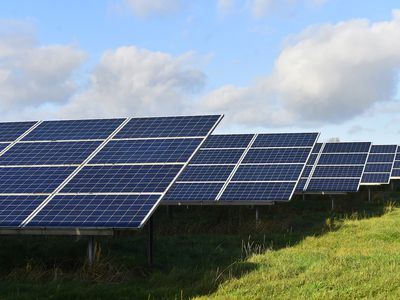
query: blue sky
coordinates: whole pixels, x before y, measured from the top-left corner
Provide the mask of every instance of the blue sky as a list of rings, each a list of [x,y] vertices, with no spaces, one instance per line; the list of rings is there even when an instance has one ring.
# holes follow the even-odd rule
[[[7,120],[36,118],[47,119],[59,118],[202,113],[225,113],[226,117],[219,132],[322,131],[322,140],[337,137],[343,140],[371,140],[378,143],[400,143],[398,91],[398,71],[400,67],[400,13],[395,13],[399,2],[391,1],[278,0],[230,0],[208,1],[152,0],[66,1],[16,1],[0,3],[0,115]]]

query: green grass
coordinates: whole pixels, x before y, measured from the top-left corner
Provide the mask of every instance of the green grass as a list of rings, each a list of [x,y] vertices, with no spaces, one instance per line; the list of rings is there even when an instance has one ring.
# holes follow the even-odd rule
[[[325,299],[352,299],[356,298],[385,299],[400,299],[400,209],[397,208],[383,216],[364,220],[345,220],[337,231],[327,233],[319,237],[308,237],[295,246],[251,256],[246,262],[255,265],[255,270],[238,279],[232,279],[219,286],[216,292],[211,295],[202,297],[200,299]]]
[[[175,208],[173,219],[169,220],[164,207],[159,209],[155,217],[156,234],[155,253],[156,266],[153,270],[146,267],[146,231],[112,238],[98,238],[99,250],[95,267],[90,269],[85,262],[86,240],[67,237],[0,237],[0,299],[176,299],[201,298],[232,299],[277,298],[281,299],[306,298],[354,298],[358,297],[385,298],[400,296],[400,291],[397,287],[400,278],[400,210],[386,204],[388,200],[396,200],[397,194],[393,193],[384,200],[378,193],[374,203],[367,203],[361,198],[339,197],[335,214],[331,214],[329,198],[309,197],[304,201],[297,199],[291,203],[261,208],[261,222],[255,226],[253,209],[233,207],[207,207]]]

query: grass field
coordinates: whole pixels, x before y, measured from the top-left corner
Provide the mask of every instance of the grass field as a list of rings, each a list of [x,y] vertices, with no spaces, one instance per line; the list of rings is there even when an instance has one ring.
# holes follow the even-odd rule
[[[291,203],[261,208],[261,222],[255,225],[254,209],[233,207],[208,207],[175,208],[172,219],[167,216],[165,208],[161,207],[155,216],[156,235],[155,248],[155,269],[149,269],[146,265],[146,240],[145,231],[130,235],[98,239],[97,261],[93,268],[88,267],[85,260],[86,240],[67,237],[0,237],[0,299],[186,299],[190,298],[211,299],[290,299],[385,298],[400,298],[400,209],[396,207],[397,193],[383,195],[377,193],[373,203],[365,203],[365,194],[337,198],[335,212],[331,214],[329,197],[310,197],[304,201],[297,199]]]

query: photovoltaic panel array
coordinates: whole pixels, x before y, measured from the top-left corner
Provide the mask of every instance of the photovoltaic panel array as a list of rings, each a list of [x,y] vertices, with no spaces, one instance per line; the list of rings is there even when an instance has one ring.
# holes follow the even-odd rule
[[[0,123],[0,128],[8,129],[8,134],[0,134],[0,227],[23,227],[130,228],[142,227],[165,193],[203,142],[219,122],[222,116],[176,117],[53,121],[17,123]]]
[[[361,183],[361,185],[371,185],[388,184],[390,180],[391,175],[397,150],[397,145],[372,145],[371,148],[364,171]]]
[[[283,134],[247,134],[225,135],[211,135],[194,157],[164,198],[163,204],[251,204],[290,200],[311,151],[318,137],[318,133],[287,133]]]
[[[400,146],[397,147],[397,148],[394,162],[391,175],[391,179],[400,179]]]
[[[303,192],[310,193],[328,193],[326,194],[339,193],[354,192],[358,191],[361,179],[370,149],[372,143],[366,142],[353,142],[349,143],[325,143],[321,145],[319,149],[315,149],[314,155],[318,152],[318,156],[314,156],[315,160],[314,166],[310,168],[312,161],[309,165],[310,173],[306,182],[304,183]]]

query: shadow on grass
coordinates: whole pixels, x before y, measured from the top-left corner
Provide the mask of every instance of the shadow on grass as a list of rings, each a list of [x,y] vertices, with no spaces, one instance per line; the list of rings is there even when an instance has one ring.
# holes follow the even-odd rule
[[[175,207],[167,213],[166,207],[160,207],[154,217],[155,225],[155,269],[146,268],[146,230],[132,234],[117,236],[113,238],[98,238],[97,259],[95,268],[88,268],[85,259],[87,240],[68,237],[0,237],[0,298],[24,299],[184,299],[211,293],[222,283],[233,278],[238,278],[259,267],[245,260],[248,256],[295,245],[308,236],[316,236],[340,228],[342,219],[346,218],[359,219],[379,216],[384,213],[388,202],[397,202],[398,193],[375,189],[371,202],[366,202],[367,194],[364,188],[359,194],[335,197],[335,211],[331,212],[331,201],[329,197],[309,196],[304,200],[299,196],[289,203],[283,203],[272,206],[259,207],[260,220],[256,224],[254,207]]]

